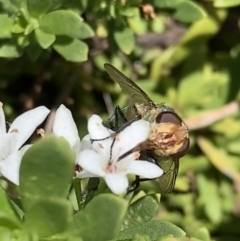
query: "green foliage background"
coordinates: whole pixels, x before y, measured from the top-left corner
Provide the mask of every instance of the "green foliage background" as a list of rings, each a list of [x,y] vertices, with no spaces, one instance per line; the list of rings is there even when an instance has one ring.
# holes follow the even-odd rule
[[[200,240],[209,240],[207,229],[215,240],[230,241],[239,240],[240,210],[240,129],[238,107],[240,80],[239,81],[240,65],[239,22],[240,0],[150,0],[146,1],[136,0],[98,0],[94,1],[80,0],[0,0],[0,101],[4,103],[4,108],[8,122],[24,111],[40,105],[55,109],[62,103],[72,110],[81,138],[87,133],[86,124],[92,113],[99,114],[106,119],[113,111],[115,105],[125,106],[129,102],[116,83],[111,82],[103,67],[104,63],[110,63],[119,69],[132,79],[157,103],[164,102],[182,116],[190,128],[191,148],[188,154],[180,160],[180,168],[174,194],[162,195],[156,220],[168,221],[182,228],[189,237],[193,236]],[[24,176],[21,184],[23,204],[28,212],[26,216],[26,227],[42,237],[47,237],[63,231],[71,212],[71,208],[61,194],[52,195],[46,200],[39,195],[39,199],[31,204],[31,195],[34,189],[28,186]],[[49,231],[43,217],[46,228],[39,228],[37,223],[31,223],[37,212],[42,213],[38,207],[52,207],[57,213],[61,213],[63,222]],[[102,236],[97,240],[108,240],[114,238],[118,240],[151,240],[139,231],[139,236],[133,236],[123,231],[115,237],[116,232],[112,230],[114,235]],[[157,191],[157,183],[145,183],[140,187],[147,192]],[[117,213],[126,212],[126,205],[123,200],[115,200],[118,206]],[[230,103],[237,107],[231,116],[222,111],[213,112],[227,105],[226,112],[231,112]],[[114,202],[114,196],[99,196],[103,203]],[[21,224],[9,221],[14,230]],[[94,240],[94,237],[82,235],[83,240]],[[48,181],[57,185],[56,178],[49,177]],[[0,224],[2,230],[9,224],[4,223],[2,218]],[[181,238],[180,231],[176,229],[176,238]],[[202,127],[203,119],[211,122]],[[95,218],[89,206],[90,218]],[[213,121],[217,115],[221,115],[217,122]],[[76,233],[77,228],[72,227],[71,233]],[[78,219],[87,222],[85,216]],[[79,239],[59,239],[54,240],[81,240]],[[18,232],[15,237],[23,237]],[[62,192],[66,194],[67,185]],[[33,235],[29,240],[36,240]],[[44,191],[42,196],[47,195]]]

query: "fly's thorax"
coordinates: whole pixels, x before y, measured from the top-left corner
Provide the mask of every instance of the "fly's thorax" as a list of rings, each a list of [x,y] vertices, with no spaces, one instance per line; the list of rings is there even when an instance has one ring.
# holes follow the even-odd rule
[[[155,122],[151,123],[151,129],[149,137],[147,143],[147,149],[154,151],[155,155],[166,156],[174,156],[179,158],[185,155],[189,147],[189,140],[188,131],[186,126],[182,120],[176,114],[172,112],[161,112],[155,120]]]
[[[156,116],[161,112],[161,110],[155,106],[151,106],[143,104],[135,104],[135,107],[137,111],[138,115],[139,115],[145,120],[150,122],[150,123],[155,121]]]

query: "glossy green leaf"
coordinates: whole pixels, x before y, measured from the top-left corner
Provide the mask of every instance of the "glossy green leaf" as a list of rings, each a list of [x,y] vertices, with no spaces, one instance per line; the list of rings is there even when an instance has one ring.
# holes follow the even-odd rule
[[[224,0],[214,0],[214,5],[215,7],[224,8],[236,6],[240,5],[240,0],[226,0],[228,1]]]
[[[157,240],[162,237],[169,236],[170,233],[173,237],[179,238],[183,238],[185,236],[185,232],[183,230],[176,226],[168,222],[162,221],[150,221],[150,222],[129,228],[124,230],[120,232],[114,240],[130,240],[135,237],[136,234],[141,235],[145,235],[149,236],[152,241]]]
[[[30,209],[26,213],[24,220],[24,227],[26,230],[30,230],[36,233],[41,237],[46,237],[62,232],[67,228],[71,221],[72,213],[72,209],[69,201],[62,199],[64,198],[55,197],[49,198],[43,197],[45,198],[40,198],[36,199],[34,203]]]
[[[23,158],[20,170],[20,187],[23,204],[25,210],[28,210],[31,206],[35,199],[39,198],[60,197],[65,197],[68,192],[72,179],[74,167],[74,157],[72,152],[67,142],[62,138],[58,139],[51,135],[45,137],[32,146],[25,154]]]
[[[219,194],[217,185],[210,179],[200,174],[197,178],[198,190],[199,188],[200,195],[203,202],[205,212],[209,219],[214,223],[218,223],[222,220],[223,214],[221,204],[221,199]]]
[[[51,5],[51,1],[47,0],[40,0],[42,1],[34,0],[27,0],[27,6],[29,13],[32,17],[38,18],[45,14],[49,9]]]
[[[80,34],[81,36],[81,31],[84,30],[83,36],[87,31],[91,31],[86,26],[82,27],[82,20],[79,15],[78,15],[74,12],[70,10],[58,10],[49,13],[43,16],[39,21],[39,23],[40,29],[47,33],[55,35],[63,35],[75,38],[79,37]]]
[[[123,229],[124,229],[143,223],[150,221],[156,214],[158,209],[158,204],[156,200],[153,197],[149,196],[144,196],[144,197],[138,200],[131,204],[125,217],[123,224]]]
[[[128,203],[123,199],[112,194],[100,194],[92,199],[83,210],[74,215],[73,222],[69,228],[69,232],[68,233],[72,236],[82,236],[83,240],[92,241],[96,240],[101,241],[109,240],[115,237],[120,230],[120,227],[123,221],[124,216],[127,210]]]
[[[76,39],[64,38],[62,37],[61,39],[59,36],[53,45],[53,48],[64,58],[69,61],[76,62],[82,62],[87,60],[88,56],[88,47],[85,43],[81,41]]]
[[[135,41],[133,31],[129,28],[125,28],[121,30],[115,30],[114,33],[114,38],[117,44],[122,51],[126,54],[130,54],[133,50],[135,45]]]
[[[206,17],[207,15],[206,11],[199,5],[196,3],[192,1],[186,0],[182,0],[177,6],[176,11],[174,14],[174,18],[175,18],[180,21],[187,23],[190,23],[201,19]]]
[[[46,49],[51,46],[54,42],[56,38],[55,36],[56,35],[48,34],[44,32],[40,29],[36,29],[34,33],[35,33],[35,37],[39,44],[43,49]]]
[[[11,38],[12,35],[11,30],[13,26],[14,22],[14,19],[5,15],[0,15],[0,25],[1,29],[0,34],[0,38]]]

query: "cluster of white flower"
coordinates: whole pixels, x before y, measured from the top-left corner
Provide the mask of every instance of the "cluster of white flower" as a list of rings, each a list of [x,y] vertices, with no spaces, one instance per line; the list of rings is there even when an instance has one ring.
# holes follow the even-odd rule
[[[76,156],[76,165],[81,166],[80,171],[76,171],[75,178],[98,177],[104,178],[106,183],[112,192],[116,194],[120,194],[126,191],[128,187],[128,182],[127,175],[130,174],[138,175],[145,178],[157,178],[163,174],[163,170],[156,165],[143,160],[139,160],[140,154],[136,148],[148,138],[150,130],[150,125],[147,121],[141,120],[136,121],[118,133],[115,133],[111,130],[105,127],[102,123],[102,119],[98,115],[93,115],[88,122],[88,135],[84,137],[81,142],[78,135],[78,131],[70,110],[63,105],[61,105],[56,112],[53,128],[54,135],[58,137],[64,137],[68,142],[70,146],[74,151]],[[6,133],[6,129],[5,118],[1,101],[0,104],[0,174],[17,185],[19,185],[19,170],[23,154],[31,145],[22,146],[34,131],[44,120],[50,112],[46,107],[42,106],[26,112],[15,119]]]

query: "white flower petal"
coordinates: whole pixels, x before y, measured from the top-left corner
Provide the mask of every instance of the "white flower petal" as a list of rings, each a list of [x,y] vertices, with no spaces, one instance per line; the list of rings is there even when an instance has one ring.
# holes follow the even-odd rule
[[[5,178],[9,180],[13,183],[17,185],[19,185],[19,174],[20,166],[22,159],[21,151],[16,151],[12,153],[5,161],[1,162],[0,166],[1,168],[1,173]]]
[[[111,134],[107,128],[103,126],[102,121],[102,119],[97,115],[92,115],[88,122],[88,129],[90,137],[90,139],[94,140],[96,140],[92,142],[92,148],[96,151],[101,155],[103,159],[109,159],[110,154],[110,150],[113,139],[110,137],[110,133]]]
[[[78,151],[80,147],[80,140],[78,135],[78,131],[76,125],[74,121],[71,113],[70,110],[63,105],[62,105],[57,109],[53,126],[53,133],[58,137],[64,137],[69,143],[71,147],[72,148],[76,151]]]
[[[16,145],[16,150],[20,148],[24,143],[32,134],[37,127],[42,123],[47,116],[49,114],[50,110],[43,106],[39,106],[41,107],[38,107],[28,111],[17,117],[11,125],[9,130],[8,133],[14,132],[18,132],[17,144]]]
[[[1,101],[0,103],[0,137],[1,139],[2,135],[6,134],[6,128],[5,115],[3,111],[3,105]]]
[[[106,174],[105,179],[105,181],[111,191],[116,194],[121,194],[125,192],[127,190],[128,186],[128,180],[126,176],[124,175],[119,174],[115,173],[109,173],[111,174]]]
[[[105,127],[104,127],[102,123],[102,119],[97,115],[92,115],[88,121],[88,130],[91,139],[102,139],[108,137],[110,134],[109,130]]]
[[[85,136],[84,136],[81,142],[81,150],[90,149],[92,149],[92,145],[90,139],[90,135],[89,134]]]
[[[14,132],[3,135],[0,141],[0,162],[4,162],[16,149],[17,137],[19,134],[20,133],[18,133]]]
[[[146,161],[138,160],[134,160],[136,161],[131,161],[129,164],[127,171],[128,174],[133,174],[144,177],[145,178],[157,178],[163,175],[163,170],[155,164]]]
[[[105,174],[103,170],[104,165],[106,165],[104,162],[104,161],[99,154],[92,150],[83,150],[78,156],[77,162],[80,167],[89,172],[97,176],[98,176],[102,177]]]
[[[85,170],[83,170],[79,172],[75,172],[76,174],[75,178],[87,178],[94,177],[98,177],[98,176],[87,171]]]
[[[150,123],[144,120],[140,120],[133,122],[133,123],[118,134],[114,145],[113,148],[113,158],[115,159],[138,145],[143,142],[148,138],[150,131]]]

